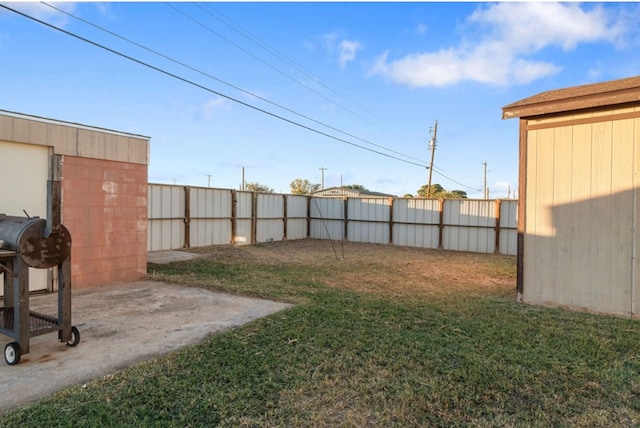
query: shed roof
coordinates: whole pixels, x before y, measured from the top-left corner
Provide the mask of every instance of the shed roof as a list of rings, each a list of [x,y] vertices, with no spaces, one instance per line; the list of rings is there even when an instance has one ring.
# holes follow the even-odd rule
[[[527,117],[607,106],[631,103],[640,103],[640,76],[626,78],[593,84],[583,85],[560,89],[542,92],[536,95],[526,98],[503,107],[503,119],[519,117]]]

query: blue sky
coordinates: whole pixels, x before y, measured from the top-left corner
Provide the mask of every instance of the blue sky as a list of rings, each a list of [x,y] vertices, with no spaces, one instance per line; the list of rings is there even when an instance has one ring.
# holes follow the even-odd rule
[[[291,181],[299,177],[320,184],[324,167],[324,187],[352,184],[395,195],[414,194],[428,179],[430,128],[438,121],[437,142],[432,183],[468,192],[469,197],[483,197],[483,162],[487,162],[487,184],[491,197],[514,196],[518,173],[518,121],[501,119],[502,106],[546,90],[640,75],[640,5],[636,3],[227,3],[54,3],[73,17],[39,3],[7,3],[3,4],[201,86],[190,84],[91,45],[4,9],[0,10],[0,109],[151,136],[150,182],[238,189],[244,166],[246,182],[258,182],[286,194]]]

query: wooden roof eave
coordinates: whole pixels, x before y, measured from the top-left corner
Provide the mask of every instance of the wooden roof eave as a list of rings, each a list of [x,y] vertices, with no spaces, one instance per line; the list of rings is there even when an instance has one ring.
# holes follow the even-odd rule
[[[559,100],[545,101],[535,101],[536,97],[532,97],[529,102],[523,100],[506,106],[502,108],[503,112],[502,119],[531,117],[563,112],[581,110],[623,104],[636,103],[640,103],[640,88],[631,88],[623,90],[578,97],[571,97]]]

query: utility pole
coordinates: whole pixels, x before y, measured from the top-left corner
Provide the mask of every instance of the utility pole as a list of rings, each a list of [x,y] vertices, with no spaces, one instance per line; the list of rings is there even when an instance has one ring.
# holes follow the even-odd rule
[[[245,168],[243,165],[242,170],[242,181],[241,190],[244,191],[245,189]]]
[[[484,166],[484,177],[483,181],[484,185],[483,184],[484,194],[484,199],[488,199],[487,178],[486,180],[487,168],[487,163],[486,161],[481,164]]]
[[[318,168],[321,170],[321,190],[324,190],[324,171],[325,171],[329,168],[322,167]]]
[[[437,127],[438,123],[436,119],[434,127],[432,137],[430,141],[429,146],[431,150],[431,159],[429,169],[428,185],[427,192],[427,198],[429,198],[431,194],[431,184],[433,167],[434,157],[437,139]]]
[[[210,187],[210,183],[212,175],[213,174],[206,174],[206,175],[208,178],[208,186],[206,187]]]

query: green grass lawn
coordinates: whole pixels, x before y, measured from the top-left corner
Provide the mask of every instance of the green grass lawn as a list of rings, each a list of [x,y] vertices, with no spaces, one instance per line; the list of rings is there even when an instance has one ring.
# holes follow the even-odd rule
[[[369,247],[381,254],[373,258],[345,256],[344,261],[319,256],[293,260],[281,256],[285,244],[230,250],[242,257],[214,258],[152,267],[150,276],[162,280],[297,303],[293,308],[208,339],[202,343],[78,387],[69,388],[41,402],[0,415],[2,426],[68,427],[125,426],[178,427],[227,426],[354,426],[524,426],[640,426],[640,326],[637,321],[519,304],[514,301],[515,257]]]

